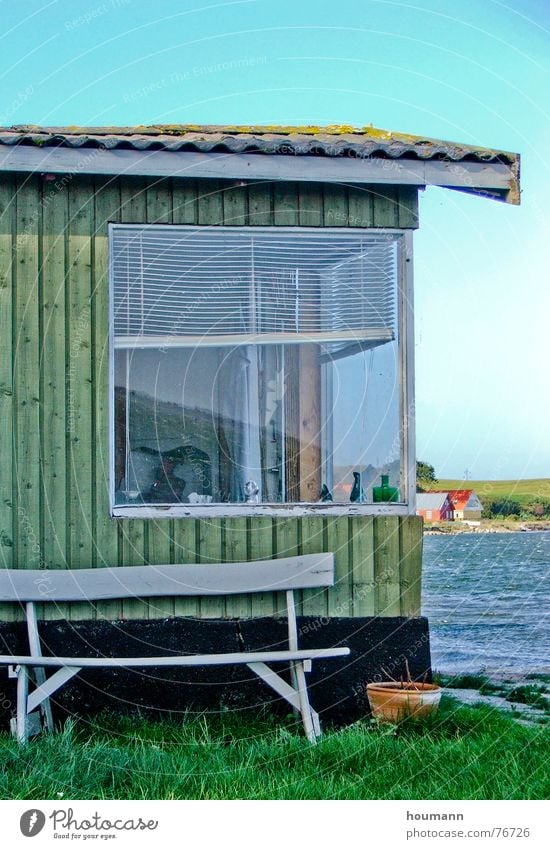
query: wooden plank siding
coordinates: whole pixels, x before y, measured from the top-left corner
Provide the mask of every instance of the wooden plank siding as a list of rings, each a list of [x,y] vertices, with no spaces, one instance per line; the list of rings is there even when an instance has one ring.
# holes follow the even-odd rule
[[[67,491],[67,426],[66,331],[67,321],[66,304],[67,232],[69,217],[68,192],[64,184],[55,185],[44,183],[42,199],[43,206],[41,271],[43,280],[41,301],[40,390],[42,416],[41,427],[41,452],[43,511],[43,563],[52,568],[61,568],[71,561],[67,548],[68,506]],[[45,605],[43,611],[37,610],[37,614],[50,618],[54,612],[51,605]]]
[[[34,176],[21,177],[17,180],[13,210],[15,217],[13,277],[12,345],[13,365],[13,452],[12,463],[14,503],[14,565],[24,569],[43,567],[43,500],[41,496],[40,453],[40,378],[39,369],[41,324],[40,320],[41,284],[39,266],[42,249],[40,236],[42,223],[41,182]]]
[[[146,179],[141,178],[131,181],[121,181],[121,222],[130,224],[139,223],[157,223],[148,219],[148,213],[154,218],[154,197],[159,188],[151,181],[151,186]],[[149,523],[139,519],[132,519],[126,522],[118,523],[118,533],[119,548],[118,553],[120,565],[143,565],[149,562],[148,551]],[[122,615],[124,619],[148,619],[149,607],[146,600],[136,599],[124,600],[122,607]]]
[[[167,563],[243,561],[326,551],[336,554],[336,585],[329,590],[307,590],[298,601],[298,613],[323,616],[420,615],[421,521],[418,517],[341,517],[188,519],[115,520],[109,517],[108,284],[108,222],[176,224],[210,226],[417,227],[417,189],[405,187],[366,187],[260,182],[245,185],[222,181],[68,176],[49,181],[37,176],[13,178],[8,173],[0,178],[0,454],[2,461],[0,504],[0,567],[41,568],[75,568]],[[169,616],[240,617],[273,615],[281,610],[281,597],[268,592],[253,598],[144,599],[58,606],[55,618],[159,618]],[[0,620],[20,618],[20,612],[11,605],[0,606]]]
[[[67,417],[67,477],[68,497],[67,558],[73,568],[83,568],[91,564],[94,538],[92,480],[92,470],[95,466],[96,446],[92,438],[93,431],[91,338],[92,334],[91,311],[92,281],[91,255],[94,196],[90,186],[78,181],[69,186],[69,211],[65,313],[65,353],[68,408]],[[71,605],[71,619],[80,620],[86,615],[86,607],[80,603]]]
[[[0,182],[0,456],[2,460],[2,472],[0,476],[0,568],[13,568],[18,561],[14,550],[16,534],[15,519],[15,506],[13,452],[14,393],[13,376],[13,345],[12,341],[15,249],[15,179],[8,178]],[[12,605],[0,604],[0,620],[10,621],[17,615]]]
[[[119,181],[97,178],[95,184],[95,207],[92,252],[93,263],[92,324],[93,407],[94,411],[93,436],[96,446],[95,467],[92,471],[93,475],[95,532],[92,565],[99,568],[112,564],[119,565],[118,552],[118,534],[109,515],[109,399],[105,389],[109,379],[109,356],[108,335],[105,331],[109,318],[109,294],[108,287],[109,275],[108,222],[117,223],[121,217],[121,189]],[[121,601],[103,601],[96,605],[96,618],[111,620],[120,618],[123,614]]]
[[[173,210],[173,198],[171,182],[164,180],[148,181],[146,192],[146,219],[148,224],[172,224],[174,219]],[[148,548],[145,561],[149,563],[170,563],[173,527],[171,521],[160,521],[156,520],[143,522],[148,540]],[[175,605],[173,598],[155,598],[147,600],[147,616],[152,619],[169,617],[174,615]],[[135,209],[132,214],[135,218],[139,212]]]

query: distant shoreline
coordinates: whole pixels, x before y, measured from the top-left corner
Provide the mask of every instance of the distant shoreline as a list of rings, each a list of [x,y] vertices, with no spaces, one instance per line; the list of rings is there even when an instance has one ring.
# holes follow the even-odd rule
[[[481,521],[479,525],[472,523],[468,524],[460,521],[435,523],[424,526],[424,535],[432,535],[436,536],[445,535],[455,535],[465,533],[487,534],[502,533],[513,533],[524,532],[528,533],[550,531],[550,521],[546,520],[512,521],[487,519]]]

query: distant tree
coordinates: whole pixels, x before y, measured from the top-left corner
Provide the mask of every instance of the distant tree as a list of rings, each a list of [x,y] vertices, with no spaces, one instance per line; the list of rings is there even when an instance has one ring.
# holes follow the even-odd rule
[[[493,517],[516,516],[520,516],[522,508],[520,503],[516,501],[505,499],[493,501],[490,506],[491,513]]]
[[[536,499],[528,503],[525,507],[526,514],[539,518],[546,518],[550,517],[550,500],[542,498],[544,499]]]
[[[435,470],[433,466],[423,461],[417,461],[416,467],[417,485],[417,491],[422,492],[432,484],[437,483],[437,479],[435,475]]]
[[[481,497],[482,507],[481,519],[489,519],[493,518],[492,505],[492,501],[487,500]]]

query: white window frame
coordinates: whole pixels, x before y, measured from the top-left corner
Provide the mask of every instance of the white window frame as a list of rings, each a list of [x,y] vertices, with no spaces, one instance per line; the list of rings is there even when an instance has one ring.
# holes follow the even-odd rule
[[[304,503],[300,502],[248,504],[236,503],[153,505],[136,506],[115,504],[115,425],[114,402],[115,387],[114,364],[114,281],[112,239],[117,227],[143,229],[164,226],[187,230],[198,230],[197,225],[119,224],[110,223],[108,229],[109,271],[109,325],[108,329],[109,351],[109,495],[111,517],[151,519],[186,517],[198,518],[262,516],[281,517],[367,515],[391,515],[404,516],[416,514],[416,462],[415,439],[414,364],[413,253],[413,234],[411,230],[393,228],[366,228],[379,235],[388,234],[401,236],[403,240],[398,256],[397,283],[400,408],[400,429],[402,450],[403,490],[406,498],[403,502],[383,504],[377,503]],[[216,229],[256,233],[260,232],[295,233],[299,231],[315,234],[326,233],[358,235],[358,228],[250,226],[236,227],[216,225]]]

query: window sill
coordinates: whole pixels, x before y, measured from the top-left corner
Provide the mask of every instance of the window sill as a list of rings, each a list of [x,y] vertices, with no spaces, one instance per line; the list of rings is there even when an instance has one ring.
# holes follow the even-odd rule
[[[118,519],[133,518],[145,519],[180,518],[221,518],[267,516],[271,517],[298,518],[306,516],[334,516],[379,515],[400,516],[415,515],[415,511],[406,504],[401,503],[369,504],[308,504],[304,503],[288,504],[266,504],[248,505],[242,504],[216,504],[149,506],[126,506],[118,505],[112,508],[111,516]]]

